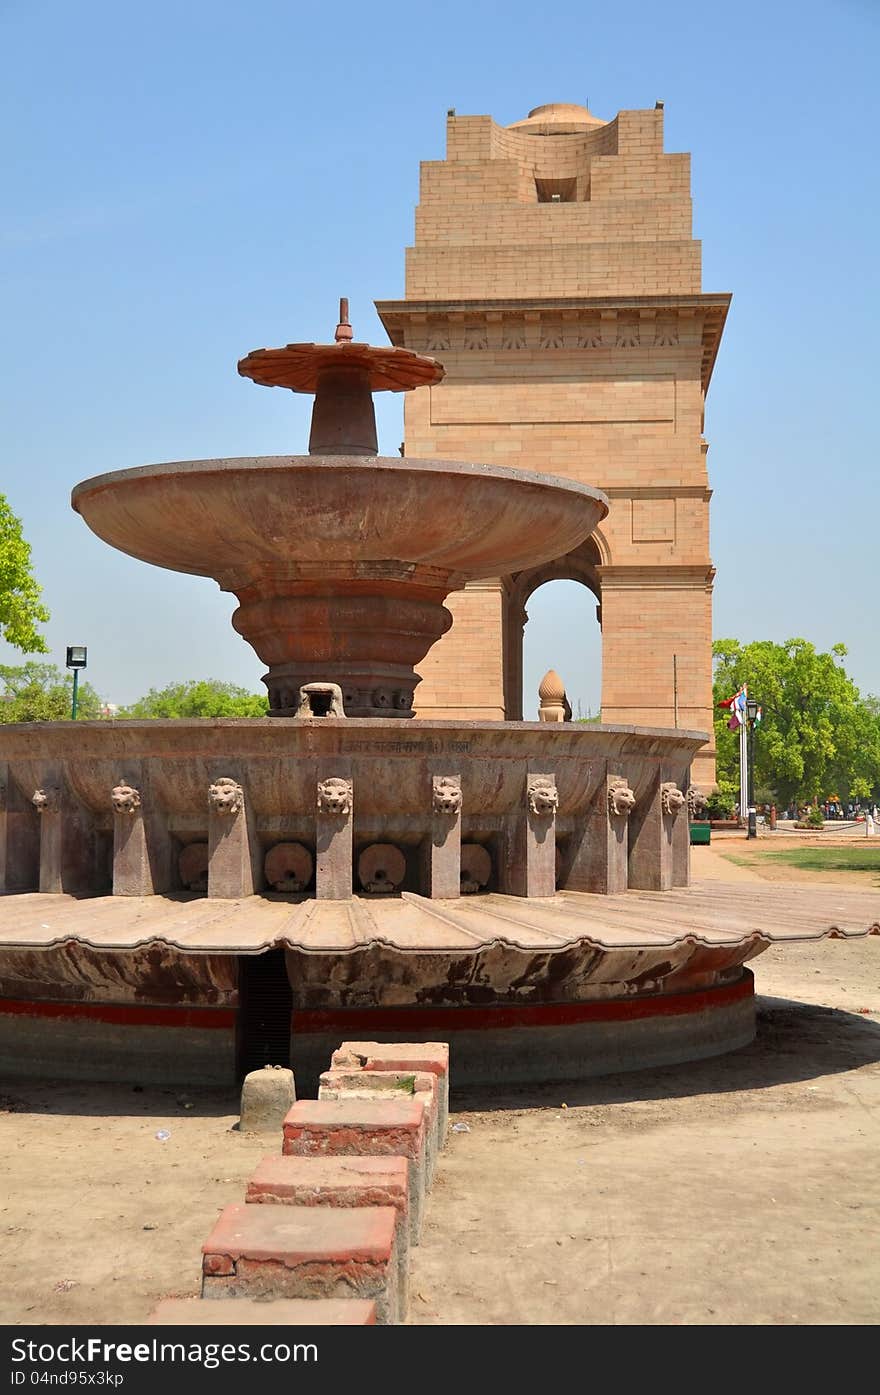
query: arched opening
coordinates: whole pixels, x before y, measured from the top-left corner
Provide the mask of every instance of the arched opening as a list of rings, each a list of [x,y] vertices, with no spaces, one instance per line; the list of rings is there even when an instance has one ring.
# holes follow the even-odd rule
[[[555,669],[563,679],[575,718],[599,715],[601,697],[601,592],[599,568],[602,560],[595,538],[590,538],[573,552],[539,568],[509,577],[505,631],[506,715],[508,720],[538,720],[538,684],[549,667]]]

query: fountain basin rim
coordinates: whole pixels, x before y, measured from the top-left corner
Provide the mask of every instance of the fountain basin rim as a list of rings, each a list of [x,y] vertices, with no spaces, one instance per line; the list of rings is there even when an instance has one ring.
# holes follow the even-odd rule
[[[422,457],[348,456],[278,455],[199,459],[156,463],[103,473],[86,479],[74,486],[71,495],[71,506],[80,513],[79,499],[119,483],[184,474],[220,474],[236,472],[292,471],[310,469],[340,473],[344,471],[368,472],[391,470],[399,474],[460,475],[505,480],[525,486],[547,486],[597,501],[604,506],[603,518],[609,509],[608,497],[598,488],[561,476],[478,462],[465,462]]]
[[[664,739],[674,749],[698,750],[710,740],[708,732],[691,729],[655,727],[631,724],[595,723],[543,723],[539,721],[486,721],[475,719],[435,719],[419,718],[403,727],[398,719],[378,718],[303,718],[264,717],[165,718],[108,718],[68,720],[0,724],[0,758],[7,754],[11,738],[18,734],[61,732],[92,734],[99,731],[151,732],[202,731],[209,729],[236,729],[242,731],[279,731],[287,729],[349,733],[356,742],[359,733],[386,733],[401,741],[415,742],[420,733],[466,732],[476,734],[528,732],[556,740],[568,738],[583,740],[595,735]]]

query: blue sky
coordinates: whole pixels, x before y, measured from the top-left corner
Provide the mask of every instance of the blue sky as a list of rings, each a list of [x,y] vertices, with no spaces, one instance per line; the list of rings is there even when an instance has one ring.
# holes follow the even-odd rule
[[[306,400],[257,388],[236,376],[236,360],[252,347],[329,336],[339,294],[349,295],[357,335],[384,342],[372,300],[403,296],[403,248],[411,241],[420,159],[443,158],[447,107],[511,122],[542,102],[587,100],[600,117],[665,100],[666,149],[692,151],[695,234],[703,240],[703,289],[735,293],[707,408],[717,635],[848,644],[850,671],[863,690],[879,692],[880,492],[876,462],[878,199],[875,102],[880,8],[876,0],[744,0],[736,6],[630,0],[619,3],[447,0],[445,5],[241,3],[155,0],[147,7],[92,0],[0,0],[0,127],[4,170],[0,194],[0,412],[0,489],[23,520],[52,620],[47,633],[56,660],[69,642],[89,644],[89,677],[108,700],[122,702],[173,680],[212,675],[258,688],[262,665],[227,623],[235,603],[211,582],[151,569],[102,545],[68,507],[71,486],[94,473],[156,461],[305,450],[309,424]],[[553,662],[584,711],[597,708],[599,648],[593,598],[564,582],[535,595],[527,635],[527,692]],[[400,400],[386,395],[380,411],[380,450],[394,454],[402,433]],[[584,627],[583,653],[572,654],[571,629]],[[0,662],[16,662],[16,653],[0,644]]]

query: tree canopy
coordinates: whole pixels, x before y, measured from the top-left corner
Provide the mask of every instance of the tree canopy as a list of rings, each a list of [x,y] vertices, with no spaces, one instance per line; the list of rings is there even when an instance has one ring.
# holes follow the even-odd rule
[[[738,734],[728,729],[729,712],[716,704],[734,695],[744,682],[762,708],[762,719],[755,735],[755,786],[769,788],[781,803],[827,797],[831,792],[862,799],[880,791],[880,705],[875,698],[863,698],[843,667],[846,646],[835,644],[829,653],[820,653],[812,643],[797,637],[781,644],[765,640],[745,644],[733,639],[720,639],[713,644],[715,720],[720,788],[738,785]]]
[[[262,717],[268,715],[268,700],[266,696],[251,693],[246,689],[220,680],[192,680],[169,685],[160,690],[151,689],[146,696],[118,712],[118,718],[142,719],[163,718]]]
[[[49,612],[40,600],[41,590],[32,573],[30,547],[23,535],[21,522],[13,512],[4,495],[0,494],[0,636],[14,647],[26,653],[46,653],[46,642],[37,627],[49,620]]]
[[[29,660],[22,666],[0,666],[0,723],[66,720],[71,716],[73,678],[55,665]],[[84,719],[95,719],[101,717],[101,699],[89,682],[80,682],[78,689],[78,716]]]

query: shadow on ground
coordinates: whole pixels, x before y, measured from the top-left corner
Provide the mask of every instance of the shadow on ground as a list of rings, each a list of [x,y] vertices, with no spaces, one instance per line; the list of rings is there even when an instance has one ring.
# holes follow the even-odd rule
[[[0,1113],[20,1113],[69,1116],[117,1117],[146,1117],[170,1120],[181,1118],[213,1118],[239,1115],[239,1096],[236,1090],[207,1089],[195,1085],[191,1092],[180,1087],[168,1088],[152,1085],[137,1086],[109,1082],[81,1081],[48,1082],[44,1080],[0,1078]]]
[[[562,1097],[570,1107],[677,1098],[768,1088],[848,1071],[880,1061],[880,1023],[845,1011],[760,995],[756,999],[757,1039],[745,1048],[701,1061],[565,1082],[556,1080],[544,1085],[465,1087],[453,1090],[452,1106],[459,1112],[557,1107]]]
[[[454,1056],[452,1107],[461,1112],[557,1107],[562,1095],[570,1107],[666,1099],[768,1088],[852,1070],[880,1061],[880,1023],[848,1012],[775,997],[757,996],[757,1037],[748,1047],[706,1060],[585,1079],[518,1086],[508,1085],[454,1087]],[[167,1088],[103,1082],[65,1082],[61,1091],[55,1083],[42,1080],[0,1079],[0,1112],[105,1117],[209,1118],[238,1115],[239,1099],[237,1090]]]

